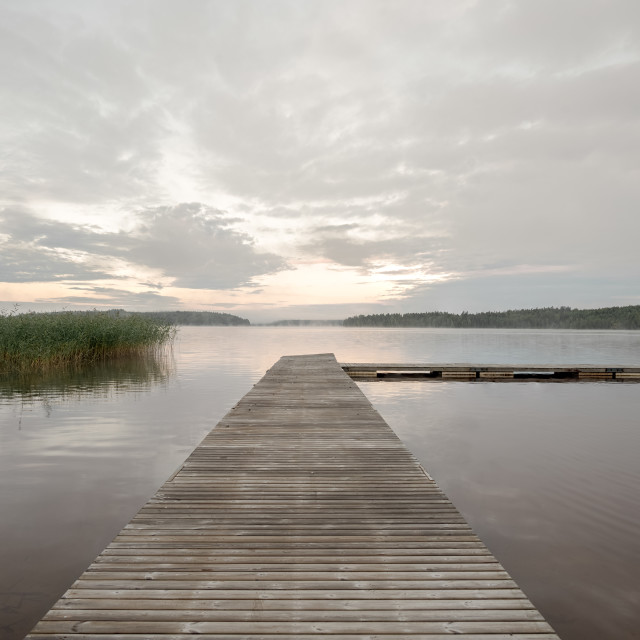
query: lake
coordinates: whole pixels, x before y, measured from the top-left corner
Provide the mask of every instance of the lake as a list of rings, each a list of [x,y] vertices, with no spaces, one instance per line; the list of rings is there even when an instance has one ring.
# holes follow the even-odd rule
[[[20,640],[225,414],[281,355],[333,352],[341,362],[442,362],[640,365],[640,332],[405,329],[365,329],[330,327],[182,327],[173,347],[163,356],[23,379],[0,379],[0,638]],[[640,624],[640,435],[640,383],[575,382],[493,382],[375,381],[359,383],[365,394],[430,473],[564,640],[638,639]]]

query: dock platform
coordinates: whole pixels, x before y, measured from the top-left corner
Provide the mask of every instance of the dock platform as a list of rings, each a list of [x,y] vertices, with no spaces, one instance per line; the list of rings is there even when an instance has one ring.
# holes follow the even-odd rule
[[[26,637],[30,640],[185,640],[197,635],[208,640],[308,640],[327,637],[336,640],[435,640],[461,635],[471,640],[557,640],[557,636],[515,583],[331,354],[282,357],[203,440],[181,467],[142,508]]]
[[[450,380],[517,381],[609,381],[640,382],[640,367],[626,366],[566,364],[562,365],[542,364],[521,364],[419,363],[340,363],[342,368],[352,379],[385,379],[394,380],[412,378],[439,381]]]

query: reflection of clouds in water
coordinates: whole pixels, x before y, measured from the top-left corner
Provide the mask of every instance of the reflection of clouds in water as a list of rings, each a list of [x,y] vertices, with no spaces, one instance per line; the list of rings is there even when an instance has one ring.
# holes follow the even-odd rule
[[[637,461],[640,439],[636,420],[637,386],[607,383],[549,384],[532,382],[503,384],[454,382],[440,383],[403,381],[394,383],[361,383],[364,393],[411,450],[494,552],[526,547],[533,556],[533,545],[559,545],[558,540],[571,539],[576,549],[594,551],[605,541],[617,540],[607,554],[626,553],[636,545],[639,508],[637,488],[640,477]],[[617,334],[610,338],[611,343],[624,337]],[[559,337],[573,341],[574,336],[563,334]]]
[[[437,397],[442,391],[442,384],[462,384],[458,381],[450,381],[420,380],[422,381],[383,379],[370,380],[356,380],[356,382],[365,395],[396,404],[411,399],[426,399]]]
[[[17,455],[12,464],[25,478],[43,478],[67,472],[63,468],[76,469],[87,466],[82,473],[92,474],[100,464],[119,465],[122,459],[145,460],[152,469],[147,446],[152,433],[153,447],[159,446],[157,439],[163,437],[156,428],[166,407],[162,398],[176,376],[177,369],[173,351],[168,349],[139,357],[125,358],[42,373],[5,377],[0,383],[0,415],[3,428],[0,434],[4,456]]]

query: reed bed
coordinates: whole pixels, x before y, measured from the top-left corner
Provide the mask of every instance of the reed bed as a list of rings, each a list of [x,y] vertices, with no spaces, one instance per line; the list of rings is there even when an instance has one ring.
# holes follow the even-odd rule
[[[0,315],[0,370],[17,372],[36,371],[95,362],[121,357],[144,355],[159,349],[172,340],[175,334],[175,327],[167,323],[135,315],[122,316],[105,312],[57,312],[53,313],[31,313],[11,315]]]

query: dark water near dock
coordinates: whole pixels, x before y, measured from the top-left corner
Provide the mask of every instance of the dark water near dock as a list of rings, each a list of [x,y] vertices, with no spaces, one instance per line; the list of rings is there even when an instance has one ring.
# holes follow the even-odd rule
[[[183,328],[172,352],[166,358],[120,363],[44,378],[0,380],[0,639],[21,639],[228,410],[281,355],[332,351],[341,362],[428,362],[640,364],[640,332],[502,331],[312,328],[226,327],[222,328]],[[640,535],[640,383],[420,382],[363,382],[360,387],[428,470],[564,640],[640,638]]]

